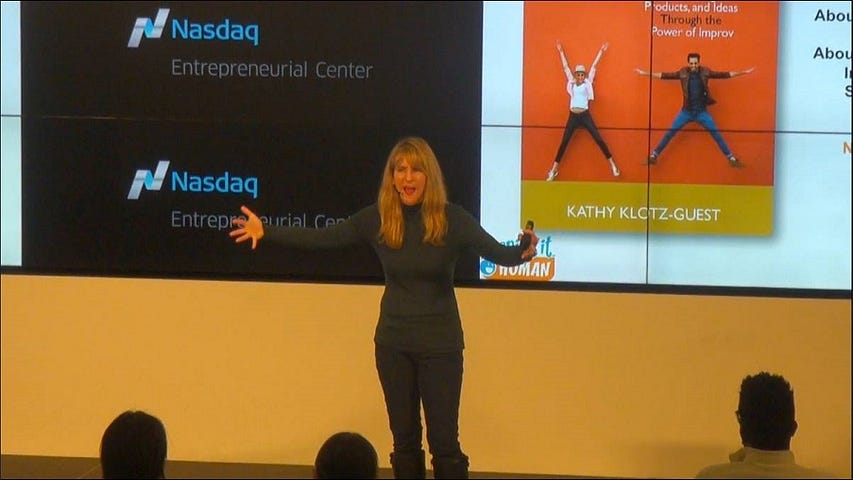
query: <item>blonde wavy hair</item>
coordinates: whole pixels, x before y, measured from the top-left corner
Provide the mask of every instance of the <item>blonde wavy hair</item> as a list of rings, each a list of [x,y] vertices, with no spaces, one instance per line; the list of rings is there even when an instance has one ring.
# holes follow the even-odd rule
[[[397,142],[390,152],[384,171],[378,196],[378,206],[381,222],[378,235],[379,241],[394,249],[402,248],[405,227],[402,212],[402,203],[394,184],[394,171],[401,162],[406,161],[411,167],[423,171],[426,178],[424,194],[421,207],[421,213],[425,229],[423,241],[436,246],[443,245],[448,229],[446,212],[447,194],[443,175],[434,152],[424,139],[417,137],[406,137]]]

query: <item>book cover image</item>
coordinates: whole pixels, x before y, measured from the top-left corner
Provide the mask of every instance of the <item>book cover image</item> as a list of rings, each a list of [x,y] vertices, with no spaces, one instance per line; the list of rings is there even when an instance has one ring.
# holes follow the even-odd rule
[[[667,1],[659,2],[526,2],[524,6],[521,173],[521,218],[535,218],[540,230],[767,236],[773,233],[773,192],[776,112],[777,54],[779,13],[777,2]]]

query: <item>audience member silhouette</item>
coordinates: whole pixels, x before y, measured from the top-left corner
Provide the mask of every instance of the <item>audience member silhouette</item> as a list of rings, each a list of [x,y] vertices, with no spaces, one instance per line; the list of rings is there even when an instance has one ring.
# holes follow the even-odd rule
[[[104,479],[165,479],[164,470],[167,453],[167,440],[164,425],[158,418],[141,411],[126,411],[114,419],[103,434],[100,447],[100,461]]]
[[[739,402],[736,417],[739,424],[743,448],[730,455],[730,462],[706,467],[697,474],[697,478],[827,478],[828,474],[797,465],[790,447],[790,441],[798,426],[795,419],[794,394],[789,383],[780,375],[763,372],[745,377],[741,384]]]
[[[371,443],[360,434],[351,432],[339,432],[328,438],[321,447],[315,460],[314,475],[316,479],[376,479],[378,474],[378,458],[377,453]]]

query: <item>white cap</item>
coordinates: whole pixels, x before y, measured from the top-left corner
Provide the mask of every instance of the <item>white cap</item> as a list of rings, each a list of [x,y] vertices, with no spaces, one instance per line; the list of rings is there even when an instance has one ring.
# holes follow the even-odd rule
[[[575,66],[574,72],[581,72],[586,73],[586,70],[584,65],[583,64],[579,64]]]

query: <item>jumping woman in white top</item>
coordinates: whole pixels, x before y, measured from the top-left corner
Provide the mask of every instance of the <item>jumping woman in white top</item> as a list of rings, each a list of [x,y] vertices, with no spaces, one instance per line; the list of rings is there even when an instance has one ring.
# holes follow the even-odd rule
[[[612,175],[617,178],[621,173],[612,157],[608,147],[601,136],[589,111],[589,102],[594,99],[593,85],[597,65],[608,46],[608,42],[602,45],[591,67],[588,76],[584,65],[578,64],[572,73],[560,42],[556,44],[567,80],[567,91],[570,97],[570,113],[565,127],[563,136],[552,166],[545,180],[550,181],[555,179],[559,170],[559,165],[570,139],[577,128],[581,127],[588,130],[610,164]]]

